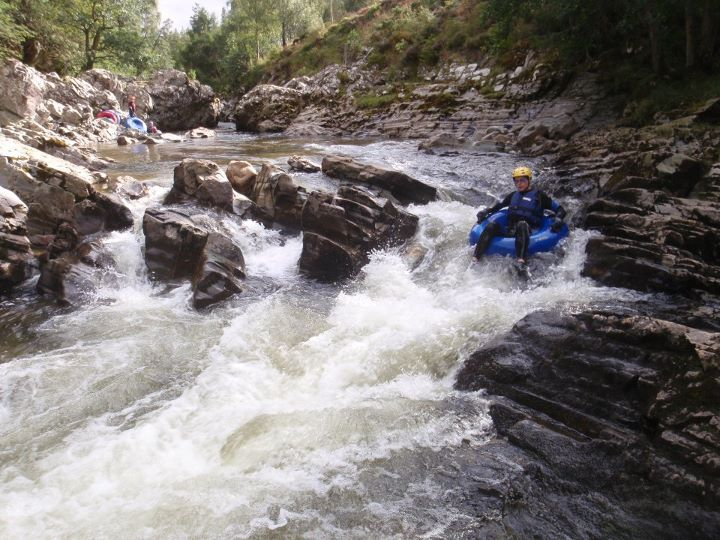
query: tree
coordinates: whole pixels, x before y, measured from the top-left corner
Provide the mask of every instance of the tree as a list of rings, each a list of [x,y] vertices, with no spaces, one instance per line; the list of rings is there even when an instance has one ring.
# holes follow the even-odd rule
[[[271,41],[272,28],[275,21],[275,13],[273,9],[274,0],[232,0],[231,7],[231,16],[240,31],[247,29],[252,38],[255,51],[255,61],[259,63],[263,56],[263,45],[267,42]]]
[[[292,39],[306,32],[311,27],[322,23],[321,12],[317,3],[306,0],[278,0],[274,3],[275,15],[280,27],[281,44],[284,49]]]
[[[17,23],[18,12],[16,3],[10,3],[2,2],[0,5],[0,60],[7,58],[9,56],[19,56],[20,52],[20,44],[32,34],[27,27]]]
[[[179,56],[181,67],[189,72],[193,72],[197,78],[208,84],[216,85],[219,74],[219,66],[223,51],[216,18],[205,9],[196,4],[193,9],[193,14],[190,21],[190,27],[186,33],[186,39],[181,48]]]
[[[140,27],[141,15],[149,10],[157,11],[156,0],[71,0],[67,17],[70,25],[80,31],[83,38],[83,69],[87,70],[93,68],[100,54],[107,50],[106,39],[110,33],[133,26]]]

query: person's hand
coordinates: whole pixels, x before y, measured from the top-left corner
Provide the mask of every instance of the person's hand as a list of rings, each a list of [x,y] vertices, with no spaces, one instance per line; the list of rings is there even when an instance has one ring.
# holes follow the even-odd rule
[[[560,231],[564,223],[561,219],[556,217],[553,222],[551,226],[551,230],[554,234]]]
[[[489,214],[486,210],[482,210],[477,213],[477,222],[478,224],[482,223],[488,216]]]

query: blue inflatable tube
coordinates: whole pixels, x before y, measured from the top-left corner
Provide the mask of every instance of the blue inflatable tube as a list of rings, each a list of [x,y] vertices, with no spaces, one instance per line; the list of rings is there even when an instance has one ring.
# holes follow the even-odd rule
[[[128,117],[125,121],[126,127],[142,132],[147,132],[147,128],[145,123],[141,119],[137,117]]]
[[[530,255],[541,252],[552,251],[560,240],[568,236],[569,232],[568,226],[564,223],[557,233],[550,231],[554,220],[551,216],[545,216],[540,228],[531,230],[530,242],[528,251]],[[504,255],[515,256],[515,237],[495,236],[484,253],[488,255]],[[469,244],[475,245],[488,223],[497,222],[505,229],[508,224],[507,207],[489,217],[481,223],[474,226],[469,234]]]

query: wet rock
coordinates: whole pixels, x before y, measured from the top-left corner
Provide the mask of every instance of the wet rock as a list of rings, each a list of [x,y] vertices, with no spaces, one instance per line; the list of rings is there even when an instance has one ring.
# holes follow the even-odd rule
[[[242,290],[241,281],[245,276],[244,259],[240,248],[234,244],[230,238],[196,221],[186,212],[163,209],[147,209],[143,221],[143,228],[146,244],[145,256],[147,265],[153,279],[168,280],[190,280],[193,288],[193,303],[196,308],[203,308],[228,298]]]
[[[54,296],[60,305],[78,305],[94,289],[95,283],[93,269],[82,263],[72,254],[64,254],[55,259],[40,262],[40,276],[36,285],[36,291],[40,294]]]
[[[135,200],[147,196],[149,193],[148,185],[144,182],[139,181],[130,176],[121,176],[116,179],[117,187],[117,192],[121,195],[130,199]]]
[[[589,205],[584,226],[601,231],[605,237],[591,239],[587,246],[587,257],[583,273],[607,285],[628,287],[648,291],[677,292],[683,294],[695,294],[698,290],[720,294],[720,236],[717,231],[720,224],[720,207],[717,203],[671,197],[663,192],[638,189],[626,189],[614,193]]]
[[[130,210],[116,195],[99,192],[93,192],[90,197],[76,204],[74,210],[74,225],[78,232],[84,236],[103,231],[111,231],[124,230],[132,227],[134,219]]]
[[[279,223],[297,228],[301,228],[301,217],[307,194],[304,188],[297,186],[290,175],[272,165],[264,164],[254,181],[250,198],[255,203],[259,216],[266,221]]]
[[[202,127],[198,127],[189,131],[185,133],[185,138],[189,139],[208,138],[213,138],[217,135],[214,130]]]
[[[288,164],[292,170],[300,172],[305,172],[312,173],[317,172],[321,170],[321,166],[311,162],[309,159],[299,156],[294,155],[288,159]]]
[[[418,149],[430,153],[436,153],[439,151],[450,149],[456,149],[465,145],[466,141],[464,138],[455,136],[454,134],[446,133],[440,133],[429,138],[423,141],[418,145]]]
[[[417,180],[402,172],[384,169],[371,165],[361,163],[350,158],[338,156],[328,156],[323,159],[322,166],[323,172],[329,176],[345,180],[370,184],[386,190],[399,201],[403,204],[417,203],[422,204],[437,200],[438,194],[436,188]]]
[[[58,228],[48,246],[46,251],[40,258],[40,274],[36,286],[36,291],[40,294],[53,296],[61,305],[80,305],[95,288],[98,280],[98,269],[111,267],[113,263],[112,257],[99,242],[88,242],[80,243],[80,234],[73,226],[67,223],[62,223]]]
[[[174,179],[173,186],[165,200],[165,204],[172,204],[189,200],[195,200],[204,205],[229,211],[233,209],[233,192],[231,184],[219,166],[212,161],[187,158],[174,168]]]
[[[242,281],[245,277],[245,264],[242,252],[230,239],[217,233],[210,233],[206,247],[206,256],[198,278],[194,281],[193,304],[196,309],[201,309],[224,300],[243,291]]]
[[[683,154],[674,154],[657,165],[657,171],[660,181],[660,185],[672,193],[682,196],[687,196],[702,177],[704,172],[704,167],[701,161],[695,159]]]
[[[253,188],[258,172],[248,161],[231,161],[226,170],[226,175],[235,191],[245,196],[251,196]]]
[[[720,334],[703,331],[647,316],[596,311],[573,315],[539,312],[527,316],[508,334],[472,354],[458,374],[456,388],[463,390],[486,390],[492,397],[491,413],[498,433],[526,454],[518,464],[541,471],[532,482],[542,486],[543,497],[555,497],[562,493],[575,501],[569,503],[580,509],[597,497],[607,498],[610,507],[626,507],[615,526],[620,530],[644,530],[636,520],[646,511],[661,535],[675,536],[691,524],[702,523],[699,538],[708,534],[720,524],[720,488],[717,482],[720,453],[720,434],[718,430]],[[680,496],[686,511],[673,511]],[[509,508],[505,519],[512,519],[513,510]]]
[[[119,146],[123,146],[136,144],[139,140],[123,135],[122,135],[117,138],[117,143]]]
[[[4,188],[0,187],[0,292],[7,292],[30,276],[33,256],[31,252],[31,245],[27,235],[26,223],[28,208],[15,194]]]
[[[146,249],[145,254],[146,263],[152,277],[160,280],[191,279],[195,274],[203,259],[208,236],[208,231],[194,224],[189,214],[175,210],[159,209],[147,209],[143,219],[143,229]]]
[[[338,281],[354,275],[368,262],[369,253],[374,249],[399,244],[414,235],[417,229],[418,217],[397,208],[388,200],[376,197],[363,189],[351,186],[342,186],[336,195],[319,192],[311,192],[302,211],[303,239],[303,249],[299,263],[300,269],[315,279],[326,281]]]

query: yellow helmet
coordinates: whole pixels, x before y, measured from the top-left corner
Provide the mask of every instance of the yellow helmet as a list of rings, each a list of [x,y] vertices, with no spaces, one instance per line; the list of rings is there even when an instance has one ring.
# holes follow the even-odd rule
[[[512,175],[513,179],[520,177],[526,177],[529,179],[533,178],[532,177],[532,172],[528,167],[520,166],[522,167],[518,167],[513,170]]]

